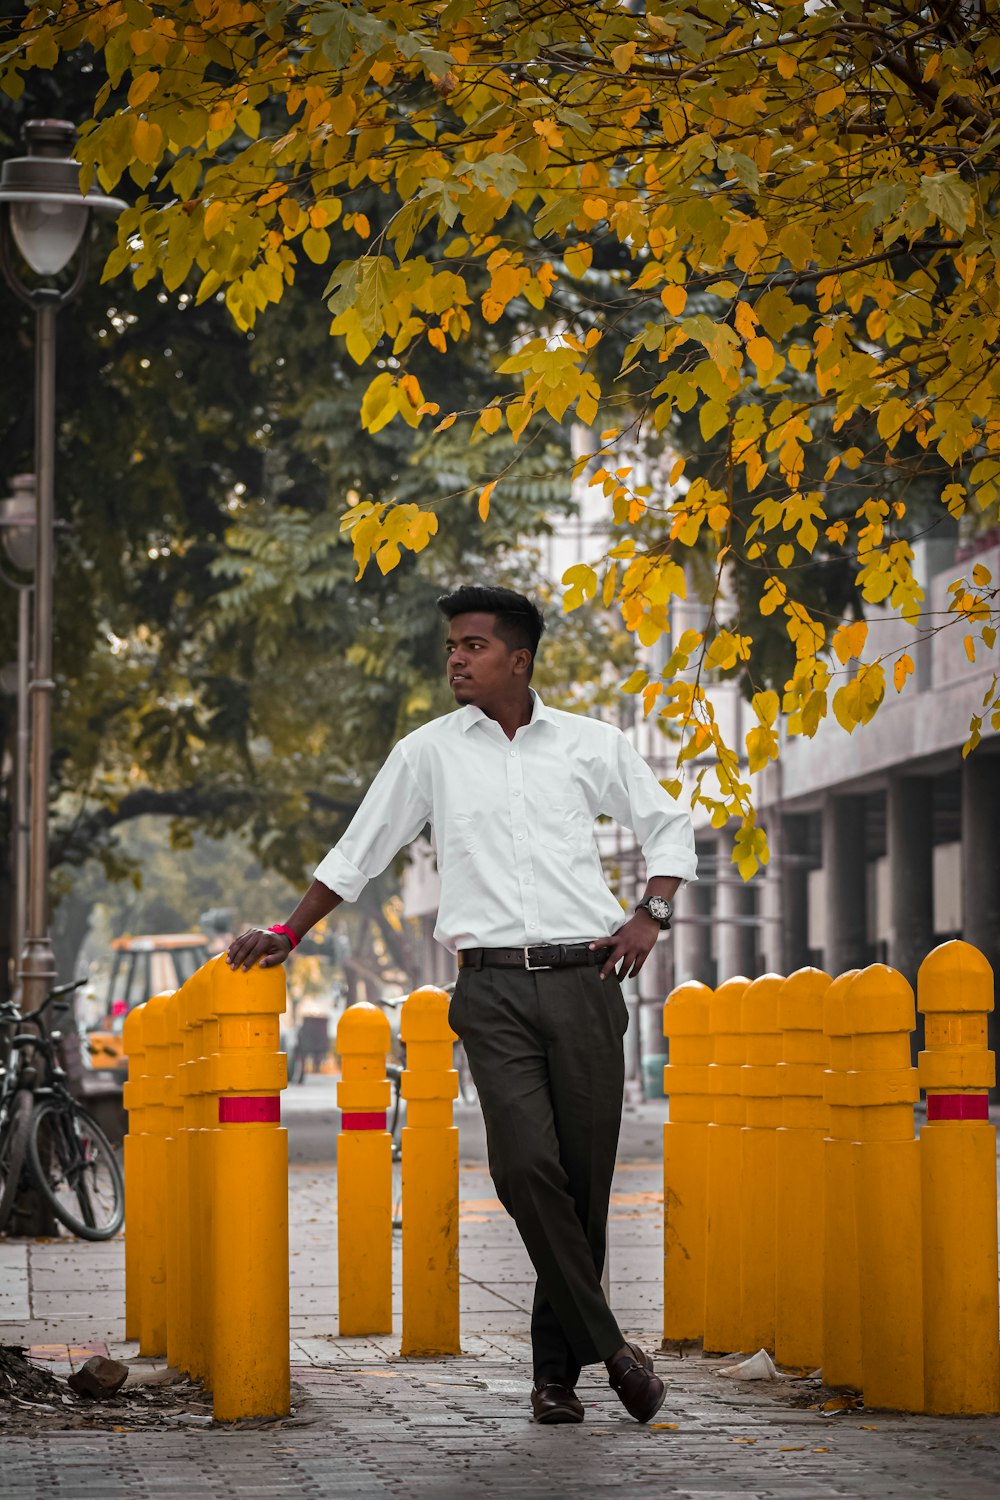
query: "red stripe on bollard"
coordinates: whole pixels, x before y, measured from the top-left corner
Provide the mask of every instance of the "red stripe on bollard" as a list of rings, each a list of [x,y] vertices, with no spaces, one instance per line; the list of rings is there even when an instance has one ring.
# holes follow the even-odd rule
[[[342,1130],[386,1130],[386,1111],[381,1112],[359,1113],[343,1113],[342,1118]]]
[[[276,1095],[267,1096],[219,1097],[218,1119],[220,1123],[280,1123],[280,1096]]]
[[[988,1120],[988,1094],[927,1094],[927,1122],[946,1120]]]

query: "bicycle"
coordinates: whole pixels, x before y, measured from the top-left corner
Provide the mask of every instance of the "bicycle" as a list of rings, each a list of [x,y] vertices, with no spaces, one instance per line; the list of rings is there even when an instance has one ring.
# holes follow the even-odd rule
[[[386,1075],[392,1087],[392,1104],[388,1122],[392,1143],[392,1156],[394,1161],[399,1161],[402,1155],[401,1134],[405,1113],[402,1103],[402,1080],[405,1069],[405,1043],[398,1039],[398,1020],[393,1030],[393,1039],[398,1042],[398,1049],[402,1057],[401,1061],[392,1059],[387,1062]],[[458,1074],[458,1096],[465,1104],[478,1104],[478,1093],[469,1065],[464,1046],[458,1039],[454,1045],[454,1067]],[[400,1013],[405,997],[388,997],[382,996],[375,1003],[394,1014]],[[453,992],[454,987],[454,983],[440,987],[450,996]]]
[[[34,1183],[60,1222],[79,1238],[97,1241],[111,1239],[120,1229],[124,1219],[124,1182],[119,1157],[96,1121],[72,1096],[55,1052],[61,1033],[48,1029],[45,1012],[85,982],[80,981],[53,989],[36,1011],[21,1015],[11,1004],[0,1009],[0,1024],[33,1025],[36,1032],[16,1031],[9,1042],[0,1085],[0,1233],[5,1229],[25,1177]]]

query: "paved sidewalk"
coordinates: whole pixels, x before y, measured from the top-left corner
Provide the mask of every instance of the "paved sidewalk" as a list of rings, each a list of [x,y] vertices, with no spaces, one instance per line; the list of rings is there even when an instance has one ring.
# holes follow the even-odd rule
[[[101,1500],[221,1497],[316,1497],[366,1500],[409,1493],[435,1500],[499,1496],[569,1500],[627,1490],[631,1500],[720,1500],[724,1497],[944,1497],[959,1500],[996,1500],[1000,1472],[1000,1418],[949,1420],[853,1411],[830,1417],[817,1410],[822,1393],[808,1382],[738,1384],[717,1373],[728,1361],[657,1356],[670,1391],[659,1421],[644,1429],[628,1420],[596,1367],[580,1383],[588,1417],[583,1427],[537,1428],[528,1421],[530,1267],[483,1168],[469,1164],[461,1170],[462,1358],[427,1361],[400,1360],[398,1334],[370,1340],[340,1340],[336,1335],[335,1174],[330,1168],[301,1167],[291,1172],[293,1418],[260,1430],[205,1428],[205,1417],[174,1416],[166,1430],[132,1430],[108,1408],[101,1428],[0,1437],[0,1494],[7,1500],[99,1496]],[[67,1239],[49,1243],[0,1243],[0,1342],[25,1342],[55,1371],[65,1373],[95,1347],[148,1366],[123,1339],[123,1241],[96,1247]],[[623,1326],[655,1351],[659,1344],[662,1222],[657,1161],[631,1161],[618,1168],[610,1224],[613,1302]]]

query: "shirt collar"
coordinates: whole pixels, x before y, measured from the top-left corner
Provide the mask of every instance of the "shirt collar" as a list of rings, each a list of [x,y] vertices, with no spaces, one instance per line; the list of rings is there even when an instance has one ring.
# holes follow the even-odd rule
[[[475,723],[488,718],[480,708],[474,705],[467,704],[458,711],[461,731],[465,734]],[[522,727],[529,728],[540,722],[552,722],[554,718],[553,712],[547,709],[536,690],[530,689],[533,704],[532,717],[528,725]]]

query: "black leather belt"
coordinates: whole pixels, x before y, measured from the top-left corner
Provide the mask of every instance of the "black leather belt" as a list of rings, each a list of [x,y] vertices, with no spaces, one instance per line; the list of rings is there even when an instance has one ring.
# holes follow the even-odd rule
[[[588,943],[573,944],[539,944],[522,947],[500,948],[477,948],[461,950],[457,954],[459,968],[479,969],[486,965],[517,968],[533,972],[540,970],[601,964],[612,950],[606,946],[591,949]]]

